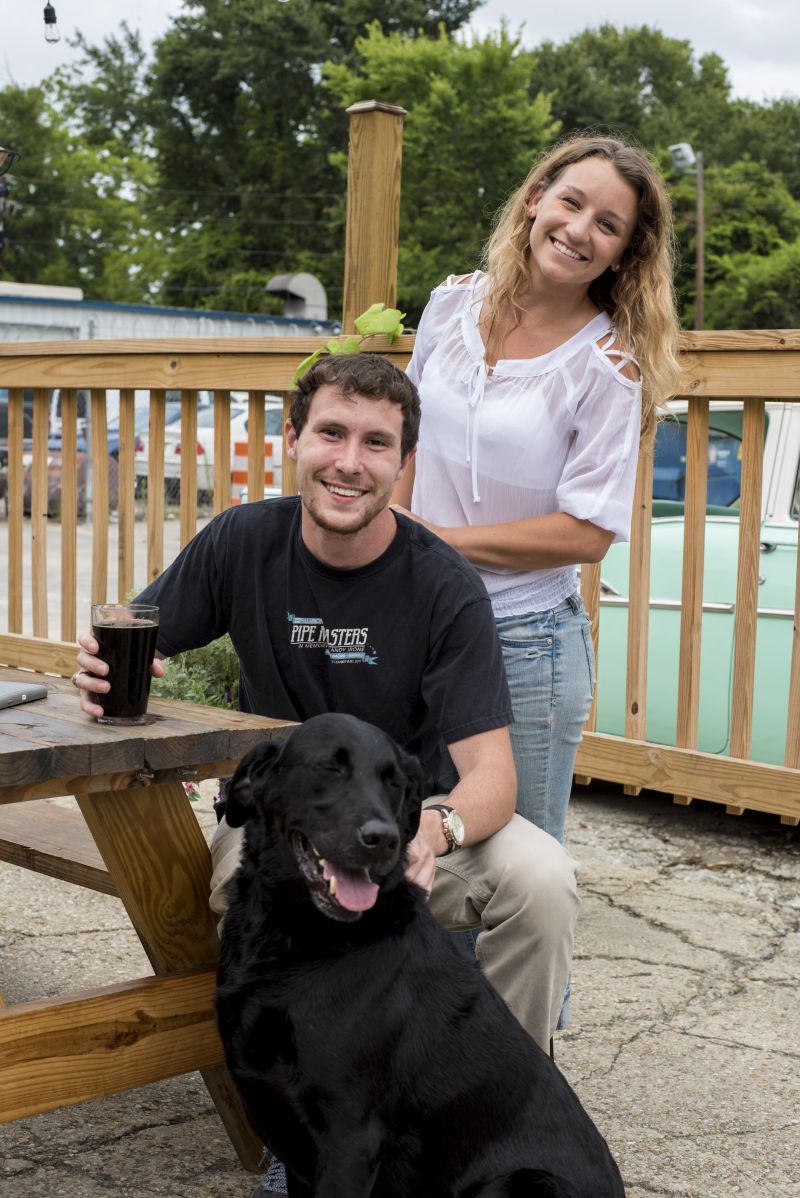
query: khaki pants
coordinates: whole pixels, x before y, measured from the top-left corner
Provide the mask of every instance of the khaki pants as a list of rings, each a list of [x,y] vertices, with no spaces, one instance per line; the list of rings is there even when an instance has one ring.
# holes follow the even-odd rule
[[[506,826],[486,840],[438,859],[430,909],[442,926],[451,930],[480,929],[475,952],[486,976],[536,1042],[546,1051],[561,1009],[570,972],[575,925],[579,904],[576,882],[577,864],[554,838],[516,814]],[[223,889],[239,863],[244,829],[229,827],[223,817],[211,845],[213,870],[210,902],[213,911],[222,916],[228,903]],[[447,795],[430,798],[425,805],[446,799]]]

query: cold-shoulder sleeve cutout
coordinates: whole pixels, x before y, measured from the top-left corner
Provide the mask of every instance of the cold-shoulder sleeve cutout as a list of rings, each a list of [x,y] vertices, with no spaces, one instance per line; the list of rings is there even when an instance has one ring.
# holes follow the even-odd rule
[[[595,342],[596,348],[615,372],[634,384],[639,384],[642,378],[640,367],[634,355],[622,349],[617,342],[615,332],[613,329],[608,335]]]

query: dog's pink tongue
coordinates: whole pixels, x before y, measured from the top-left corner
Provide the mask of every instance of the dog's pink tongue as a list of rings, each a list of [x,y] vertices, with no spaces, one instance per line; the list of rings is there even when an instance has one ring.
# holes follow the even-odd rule
[[[364,911],[374,906],[378,895],[379,887],[369,879],[365,870],[354,870],[326,861],[323,871],[323,876],[326,881],[330,881],[331,877],[335,877],[335,898],[347,911]]]

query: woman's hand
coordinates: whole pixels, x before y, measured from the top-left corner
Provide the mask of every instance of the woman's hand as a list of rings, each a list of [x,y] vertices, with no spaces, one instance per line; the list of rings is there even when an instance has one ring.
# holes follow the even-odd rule
[[[424,520],[420,517],[405,507],[397,503],[389,504],[393,510],[422,525],[430,531],[442,539],[447,539],[445,534],[448,530]]]
[[[613,541],[613,534],[586,520],[580,520],[566,513],[557,513],[496,524],[447,527],[429,523],[400,505],[392,504],[393,509],[420,523],[459,552],[477,567],[492,570],[516,571],[539,569],[601,561]]]

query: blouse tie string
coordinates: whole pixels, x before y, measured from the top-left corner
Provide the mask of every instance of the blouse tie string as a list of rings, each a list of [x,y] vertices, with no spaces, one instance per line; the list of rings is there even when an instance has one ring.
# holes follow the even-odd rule
[[[478,452],[480,413],[484,397],[487,374],[484,363],[479,362],[472,367],[463,381],[468,389],[467,406],[465,457],[466,463],[471,465],[472,498],[475,503],[480,502],[478,482]]]

